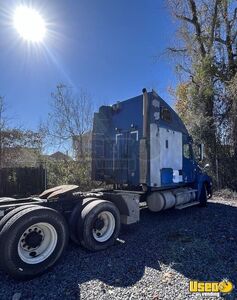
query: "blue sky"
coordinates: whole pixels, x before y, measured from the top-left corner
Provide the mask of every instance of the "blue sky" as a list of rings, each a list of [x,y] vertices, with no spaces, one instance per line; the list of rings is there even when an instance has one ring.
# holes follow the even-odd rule
[[[32,1],[0,0],[0,64],[1,68],[0,77],[0,95],[4,95],[10,112],[16,118],[11,122],[17,122],[23,124],[25,128],[36,129],[40,121],[45,119],[49,110],[50,95],[55,89],[57,83],[62,82],[77,88],[81,87],[87,90],[92,96],[96,106],[103,104],[111,104],[119,100],[125,100],[141,93],[143,87],[156,89],[159,94],[171,103],[167,88],[175,85],[176,81],[173,64],[166,55],[162,55],[167,47],[173,44],[176,29],[175,24],[163,0],[83,0],[36,0]],[[43,44],[31,45],[21,39],[12,24],[12,18],[14,9],[21,4],[30,5],[39,11],[47,22],[48,32]],[[159,57],[155,62],[154,56]]]

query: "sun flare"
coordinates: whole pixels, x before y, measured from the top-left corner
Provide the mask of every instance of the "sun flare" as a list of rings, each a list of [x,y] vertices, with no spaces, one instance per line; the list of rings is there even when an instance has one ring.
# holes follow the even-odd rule
[[[36,42],[34,43],[42,42],[45,36],[46,32],[46,25],[44,20],[40,14],[39,13],[39,12],[32,8],[25,6],[20,6],[16,8],[14,15],[14,26],[18,32],[21,37],[25,40],[31,42]]]

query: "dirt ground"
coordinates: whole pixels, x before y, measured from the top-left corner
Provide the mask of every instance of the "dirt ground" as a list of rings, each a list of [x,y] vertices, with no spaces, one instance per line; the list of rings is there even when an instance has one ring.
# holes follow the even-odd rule
[[[208,281],[221,281],[228,278],[237,286],[237,200],[230,197],[215,196],[208,204],[207,208],[193,207],[182,210],[170,210],[159,213],[152,213],[145,209],[141,210],[141,221],[137,224],[123,227],[120,236],[120,240],[112,247],[103,252],[91,253],[71,243],[64,256],[56,266],[49,272],[36,279],[26,282],[17,282],[0,271],[0,299],[92,299],[151,299],[155,300],[164,299],[170,300],[175,299],[210,299],[210,297],[205,298],[199,293],[189,294],[189,280]],[[236,287],[233,292],[225,296],[225,299],[237,299],[237,292]],[[224,299],[223,295],[211,299]]]

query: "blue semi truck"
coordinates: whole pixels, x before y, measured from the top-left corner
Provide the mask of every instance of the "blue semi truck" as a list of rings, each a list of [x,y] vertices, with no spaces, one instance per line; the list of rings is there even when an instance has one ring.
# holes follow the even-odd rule
[[[212,184],[211,179],[206,173],[202,171],[194,157],[192,139],[182,121],[173,109],[154,91],[148,92],[144,89],[141,95],[125,101],[118,102],[111,106],[102,106],[94,116],[92,136],[92,179],[105,183],[106,188],[83,192],[75,185],[63,185],[44,191],[41,195],[22,199],[6,198],[0,198],[0,266],[5,272],[18,279],[29,279],[45,272],[58,261],[66,247],[69,237],[77,244],[91,251],[103,250],[114,244],[119,235],[121,224],[129,225],[138,222],[140,218],[140,207],[146,205],[151,212],[158,212],[169,208],[180,209],[196,205],[206,206],[207,201],[212,195]],[[199,160],[203,159],[203,147],[199,145]]]

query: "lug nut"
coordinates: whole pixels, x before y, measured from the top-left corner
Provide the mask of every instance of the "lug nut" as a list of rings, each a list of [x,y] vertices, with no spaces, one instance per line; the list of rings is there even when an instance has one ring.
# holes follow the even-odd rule
[[[37,254],[34,250],[32,253],[31,251],[29,255],[32,257],[35,257]]]

